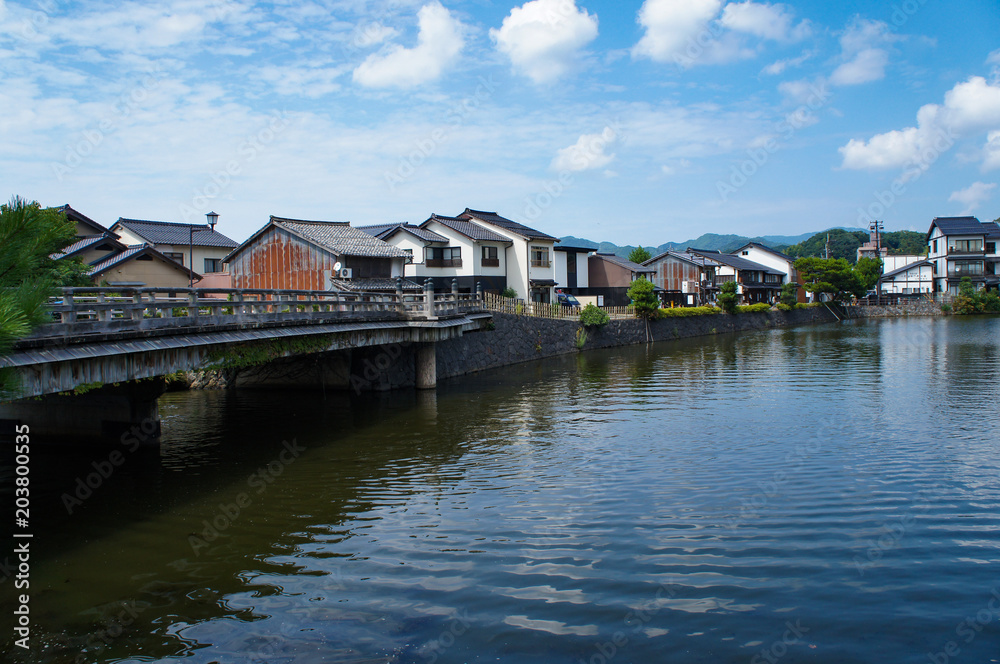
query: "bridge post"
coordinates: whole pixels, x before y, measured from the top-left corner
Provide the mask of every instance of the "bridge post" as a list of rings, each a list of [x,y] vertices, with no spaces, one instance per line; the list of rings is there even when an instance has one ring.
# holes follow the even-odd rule
[[[453,313],[457,315],[459,312],[459,283],[457,278],[454,278],[452,282],[451,292],[452,298]]]
[[[434,389],[436,386],[436,348],[434,343],[426,343],[417,346],[415,356],[415,381],[417,389]]]
[[[434,302],[434,295],[433,282],[429,277],[425,282],[424,287],[425,313],[427,320],[436,320]]]

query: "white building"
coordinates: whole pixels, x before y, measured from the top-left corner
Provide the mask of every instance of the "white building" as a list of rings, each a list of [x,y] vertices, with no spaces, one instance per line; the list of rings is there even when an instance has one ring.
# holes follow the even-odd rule
[[[557,289],[576,295],[582,289],[587,289],[589,285],[589,277],[588,256],[597,250],[593,248],[563,245],[554,247],[554,254],[555,264],[554,268],[556,285]]]
[[[223,259],[239,244],[205,224],[191,224],[119,218],[112,226],[110,230],[118,236],[123,243],[130,246],[148,244],[164,255],[196,273],[207,275],[224,271]]]
[[[506,250],[506,285],[516,291],[518,297],[537,302],[554,302],[553,292],[556,285],[554,249],[558,239],[492,212],[467,209],[456,218],[470,221],[506,238],[512,243]]]
[[[1000,281],[1000,271],[997,267],[1000,257],[997,250],[1000,239],[1000,227],[994,222],[980,222],[976,217],[939,217],[934,219],[927,234],[929,252],[927,258],[933,265],[934,292],[958,294],[962,277],[969,277],[976,289],[989,288],[996,289]]]
[[[934,290],[934,263],[919,256],[920,260],[914,262],[904,263],[899,267],[892,269],[884,269],[880,282],[880,289],[882,294],[907,294],[930,293]]]

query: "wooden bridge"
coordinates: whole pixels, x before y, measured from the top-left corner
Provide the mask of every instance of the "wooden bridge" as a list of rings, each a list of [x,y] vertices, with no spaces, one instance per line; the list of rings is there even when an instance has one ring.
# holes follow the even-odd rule
[[[436,386],[435,343],[486,327],[492,315],[484,311],[481,293],[435,293],[428,282],[422,291],[405,292],[399,284],[395,292],[359,292],[209,289],[67,288],[51,301],[52,322],[39,327],[32,335],[19,341],[10,355],[0,359],[0,367],[14,368],[21,378],[20,400],[0,405],[0,420],[41,421],[67,420],[53,430],[100,430],[99,438],[155,416],[155,399],[163,392],[162,381],[136,382],[187,370],[230,366],[234,357],[245,358],[250,350],[270,361],[399,344],[412,356],[412,384],[422,389]],[[350,358],[341,360],[338,369],[313,377],[325,387],[349,386],[353,373]],[[108,401],[111,385],[118,385],[113,404]],[[45,397],[87,391],[82,397]]]

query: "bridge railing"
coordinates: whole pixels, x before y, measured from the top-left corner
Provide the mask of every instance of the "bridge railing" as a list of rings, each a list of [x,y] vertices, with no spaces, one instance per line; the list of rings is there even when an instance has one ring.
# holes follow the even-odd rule
[[[405,292],[353,292],[257,289],[222,289],[86,287],[64,289],[49,302],[53,323],[39,327],[31,338],[66,337],[75,334],[95,334],[104,331],[148,330],[153,329],[249,323],[328,321],[340,319],[429,319],[461,315],[482,310],[482,302],[477,294],[444,293],[436,294],[429,290]]]

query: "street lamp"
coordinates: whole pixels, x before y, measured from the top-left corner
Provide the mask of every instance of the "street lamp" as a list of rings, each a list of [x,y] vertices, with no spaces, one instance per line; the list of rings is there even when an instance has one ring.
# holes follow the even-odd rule
[[[194,225],[189,225],[189,288],[193,288],[193,235],[197,232],[202,232],[206,231],[213,232],[218,220],[219,215],[213,211],[206,214],[207,222],[206,228],[195,229]]]

